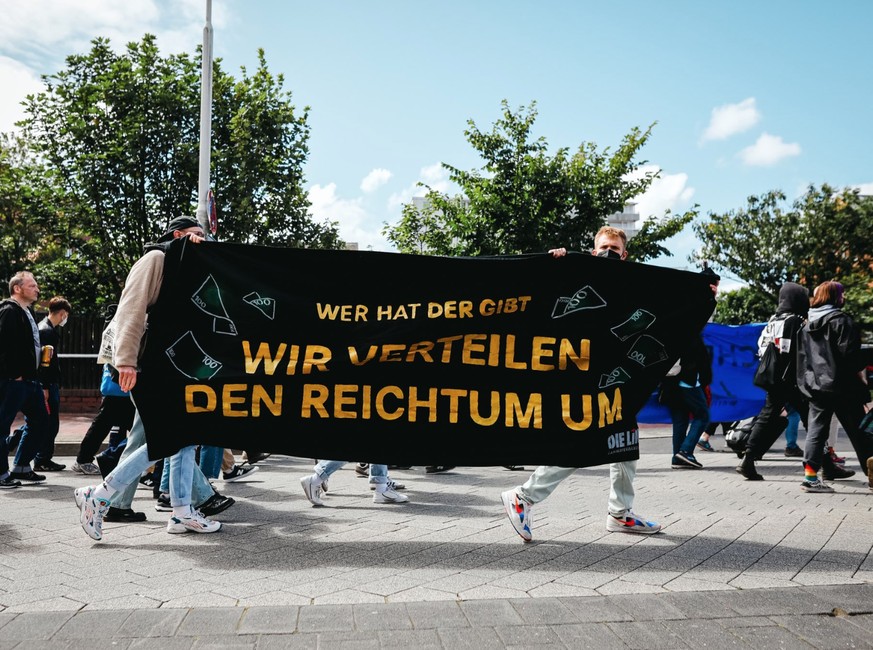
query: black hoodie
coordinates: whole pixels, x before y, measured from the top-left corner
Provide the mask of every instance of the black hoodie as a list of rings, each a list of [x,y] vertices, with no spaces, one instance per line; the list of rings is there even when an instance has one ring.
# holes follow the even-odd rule
[[[857,373],[865,366],[860,351],[860,335],[852,319],[839,309],[828,305],[811,310],[809,323],[800,331],[797,364],[797,387],[808,397],[813,398],[816,393],[833,394],[852,402],[857,401],[864,403],[869,399],[869,391]]]

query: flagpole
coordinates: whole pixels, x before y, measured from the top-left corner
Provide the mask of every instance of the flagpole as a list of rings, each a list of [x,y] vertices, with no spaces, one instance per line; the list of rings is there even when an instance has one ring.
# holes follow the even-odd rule
[[[206,0],[206,22],[203,31],[201,86],[200,133],[199,160],[198,195],[198,203],[196,215],[198,221],[205,232],[209,229],[207,206],[208,195],[210,184],[211,134],[212,110],[213,33],[211,20],[212,6],[212,0]]]

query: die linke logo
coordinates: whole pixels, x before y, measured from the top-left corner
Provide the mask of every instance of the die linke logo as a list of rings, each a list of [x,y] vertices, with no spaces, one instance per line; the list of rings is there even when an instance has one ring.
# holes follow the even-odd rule
[[[626,450],[629,448],[637,446],[639,441],[639,429],[632,429],[634,430],[614,433],[608,436],[607,441],[608,453],[618,453]]]

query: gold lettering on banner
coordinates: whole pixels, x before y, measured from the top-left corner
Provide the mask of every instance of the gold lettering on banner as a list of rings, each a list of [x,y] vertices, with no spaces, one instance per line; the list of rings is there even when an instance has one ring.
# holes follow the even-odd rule
[[[217,402],[217,397],[214,389],[207,385],[185,385],[185,391],[186,413],[198,413],[211,412],[215,410]],[[199,405],[197,398],[198,395],[205,397],[205,404]]]
[[[622,420],[622,400],[620,388],[616,387],[613,397],[614,397],[611,405],[607,394],[602,392],[598,394],[598,405],[600,414],[598,426],[601,428],[614,422]]]
[[[532,423],[533,428],[538,429],[542,429],[542,398],[540,394],[536,393],[530,395],[527,405],[524,408],[517,393],[508,393],[506,396],[506,404],[505,423],[507,427],[512,427],[517,426],[525,429],[530,428]]]
[[[279,385],[275,386],[275,392],[272,398],[263,386],[259,385],[252,386],[252,417],[259,417],[261,414],[261,408],[262,404],[273,416],[280,416],[282,411],[282,404],[283,386]]]
[[[574,420],[571,414],[571,395],[561,394],[562,410],[562,418],[565,425],[570,429],[574,431],[582,431],[586,430],[591,426],[592,420],[592,395],[582,395],[582,409],[583,419],[578,421]]]

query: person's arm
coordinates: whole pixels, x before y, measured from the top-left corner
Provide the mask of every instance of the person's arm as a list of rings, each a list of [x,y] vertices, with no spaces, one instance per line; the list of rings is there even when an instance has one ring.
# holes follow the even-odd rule
[[[567,255],[567,249],[562,247],[562,248],[551,249],[547,252],[555,258],[559,258]]]

